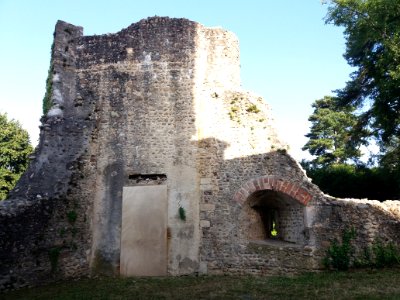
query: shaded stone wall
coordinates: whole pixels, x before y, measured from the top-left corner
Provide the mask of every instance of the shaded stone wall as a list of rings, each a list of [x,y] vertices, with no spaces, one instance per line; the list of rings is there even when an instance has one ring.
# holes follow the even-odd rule
[[[400,247],[400,201],[396,201],[390,200],[382,202],[364,199],[337,199],[326,195],[313,207],[309,209],[312,216],[316,248],[315,256],[321,258],[325,256],[325,250],[332,240],[336,238],[340,241],[344,230],[348,230],[354,228],[356,232],[356,236],[353,242],[356,249],[357,254],[363,253],[365,247],[371,247],[374,243],[379,241],[384,244],[393,243],[396,247]]]
[[[166,174],[169,199],[169,224],[171,235],[169,251],[171,257],[181,257],[170,261],[169,270],[172,274],[191,273],[197,264],[198,234],[195,229],[198,225],[197,191],[196,148],[198,144],[190,139],[195,132],[195,115],[193,109],[193,78],[196,24],[187,20],[155,18],[137,23],[115,35],[95,37],[82,37],[78,52],[81,59],[77,70],[79,82],[87,82],[82,91],[93,90],[98,108],[95,112],[96,126],[96,140],[91,144],[92,159],[96,169],[92,197],[93,213],[91,219],[92,242],[90,258],[92,269],[101,272],[114,274],[119,272],[120,236],[122,187],[129,184],[128,179],[131,174]],[[188,223],[177,222],[178,202],[188,211]]]
[[[313,258],[314,239],[311,220],[308,216],[307,207],[316,203],[316,195],[320,194],[319,190],[309,182],[296,162],[283,151],[272,151],[267,153],[228,160],[216,159],[215,168],[220,170],[216,174],[220,183],[212,191],[212,197],[202,198],[210,205],[215,205],[215,210],[204,215],[207,220],[207,227],[202,228],[203,239],[201,257],[203,268],[209,273],[218,274],[222,273],[281,274],[319,269],[318,262]],[[297,222],[302,222],[304,227],[301,237],[296,237],[296,243],[291,243],[287,241],[261,240],[249,235],[249,227],[253,221],[247,199],[253,192],[268,190],[280,192],[284,191],[291,201],[297,204],[299,214],[291,221],[293,225]],[[289,206],[289,210],[294,208]]]
[[[278,234],[282,235],[283,240],[289,242],[302,244],[305,238],[304,225],[304,207],[298,204],[294,205],[293,203],[287,203],[285,208],[280,210],[279,221]]]
[[[203,181],[199,176],[197,113],[203,102],[203,85],[215,86],[222,90],[223,85],[234,86],[239,84],[239,61],[237,38],[223,29],[208,29],[196,23],[183,19],[152,18],[138,22],[113,35],[82,36],[82,28],[60,21],[56,24],[51,79],[53,85],[51,100],[53,105],[43,120],[40,142],[30,167],[8,199],[1,206],[2,255],[1,280],[2,288],[18,287],[63,277],[87,275],[91,273],[119,274],[122,187],[134,184],[128,177],[139,174],[165,174],[168,187],[168,212],[169,252],[168,273],[173,274],[185,274],[197,272],[199,267],[199,202],[200,186]],[[181,205],[188,215],[185,223],[178,219],[178,209]],[[19,222],[26,215],[30,217],[26,222]]]
[[[62,276],[85,274],[87,267],[85,248],[81,246],[87,242],[87,223],[85,219],[86,206],[80,203],[80,199],[73,196],[77,186],[83,184],[80,166],[86,154],[85,150],[88,146],[90,133],[93,126],[92,122],[85,119],[85,114],[91,109],[90,104],[83,111],[76,111],[72,103],[75,96],[75,49],[76,41],[82,34],[82,28],[59,22],[56,27],[52,55],[52,91],[51,100],[55,105],[42,120],[39,145],[36,149],[29,167],[7,199],[0,204],[0,253],[1,259],[0,274],[0,288],[20,287],[35,282],[50,280]]]
[[[321,270],[323,266],[322,261],[331,242],[336,238],[340,241],[344,230],[354,228],[356,232],[356,237],[353,242],[357,254],[362,253],[365,247],[371,247],[378,239],[384,243],[392,242],[399,247],[400,201],[386,201],[382,203],[368,200],[338,199],[325,195],[309,182],[295,162],[283,152],[271,152],[267,154],[251,156],[252,162],[247,156],[244,164],[242,159],[224,161],[224,166],[215,162],[209,164],[215,167],[214,174],[225,174],[218,179],[217,187],[205,193],[202,199],[205,210],[200,214],[203,219],[201,260],[203,268],[207,273],[219,274],[228,273],[247,274],[282,274]],[[287,239],[283,241],[261,238],[263,233],[251,234],[252,227],[260,225],[259,215],[249,206],[249,199],[256,191],[277,191],[302,206],[289,205],[288,209],[296,212],[291,219],[286,217],[283,222],[290,222],[289,227],[293,229],[303,227],[292,241]],[[272,175],[273,184],[264,183],[268,173]],[[252,173],[240,171],[240,167],[252,170]],[[228,180],[230,187],[223,189],[219,185],[225,187]],[[232,163],[235,167],[230,166],[223,168]],[[239,185],[238,182],[248,182]]]

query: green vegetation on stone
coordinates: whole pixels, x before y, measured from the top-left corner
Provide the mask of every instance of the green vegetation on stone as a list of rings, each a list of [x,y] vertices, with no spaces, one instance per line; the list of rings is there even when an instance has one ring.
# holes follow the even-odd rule
[[[51,60],[50,66],[48,71],[48,75],[46,81],[46,88],[45,95],[43,99],[42,107],[43,115],[46,115],[52,106],[52,101],[51,96],[52,98],[53,83],[52,85],[53,79],[53,75],[54,67],[52,62]],[[51,57],[54,49],[54,42],[51,48]]]
[[[254,104],[250,105],[246,110],[247,112],[254,113],[259,113],[260,111],[260,109]]]
[[[179,217],[182,221],[186,221],[186,212],[185,210],[181,205],[178,210],[179,216]]]
[[[48,253],[51,266],[51,270],[53,274],[54,273],[57,271],[58,266],[58,262],[61,249],[58,247],[54,247],[50,249]]]
[[[231,103],[232,105],[228,114],[230,118],[230,120],[234,121],[236,119],[237,122],[240,123],[239,114],[238,116],[239,108],[239,107],[233,105],[232,103],[234,103],[237,101],[235,100]]]
[[[52,106],[51,96],[52,94],[52,71],[53,73],[52,67],[50,67],[48,72],[48,76],[46,82],[46,90],[45,95],[43,99],[42,109],[43,111],[43,116],[44,114],[45,116]]]
[[[372,247],[366,247],[362,253],[357,253],[351,241],[357,236],[357,232],[353,229],[346,229],[343,231],[341,241],[333,240],[330,246],[327,250],[326,255],[323,261],[326,268],[335,270],[344,271],[348,270],[350,268],[364,268],[368,267],[373,268],[380,268],[398,266],[400,265],[400,249],[391,242],[387,243],[384,243],[378,239],[373,243]]]
[[[324,262],[325,267],[329,268],[333,268],[334,270],[345,271],[350,267],[352,257],[354,253],[354,249],[350,242],[354,239],[356,235],[355,229],[350,229],[348,230],[344,230],[341,242],[337,241],[338,240],[333,240],[329,248],[328,248],[326,257],[324,258]]]
[[[67,217],[68,221],[72,224],[75,223],[76,219],[77,219],[77,215],[76,211],[72,210],[72,211],[67,212]]]

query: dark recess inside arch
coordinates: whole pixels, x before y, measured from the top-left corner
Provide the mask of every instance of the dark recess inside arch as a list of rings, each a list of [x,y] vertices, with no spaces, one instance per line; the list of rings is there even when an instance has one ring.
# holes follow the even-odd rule
[[[252,222],[256,229],[255,236],[250,236],[250,239],[262,240],[275,239],[292,243],[301,244],[305,242],[304,225],[304,206],[290,196],[278,191],[266,190],[259,190],[250,195],[247,200],[250,209],[256,212],[256,219]]]

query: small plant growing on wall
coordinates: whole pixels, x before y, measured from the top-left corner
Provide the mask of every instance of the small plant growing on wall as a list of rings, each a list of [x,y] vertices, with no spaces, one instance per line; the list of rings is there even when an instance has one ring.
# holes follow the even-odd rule
[[[246,110],[247,112],[254,113],[259,113],[260,111],[260,109],[254,104],[250,105]]]
[[[287,150],[285,148],[281,148],[277,150],[278,153],[283,154],[287,154]]]
[[[341,243],[335,239],[327,250],[326,256],[323,262],[326,268],[330,268],[341,271],[348,270],[351,260],[352,255],[354,252],[354,248],[351,243],[354,238],[356,234],[354,228],[346,229],[343,231]]]
[[[181,205],[178,210],[179,216],[179,217],[182,221],[186,221],[186,212],[185,210]]]
[[[364,250],[359,257],[356,257],[354,261],[354,268],[363,268],[368,267],[375,268],[392,267],[400,264],[400,252],[398,248],[391,242],[387,244],[383,244],[380,240],[376,240],[371,247],[365,247]]]
[[[231,106],[230,111],[229,110],[228,114],[230,118],[230,120],[234,121],[236,120],[240,125],[239,111],[239,107],[235,106]],[[236,102],[232,101],[231,104],[235,103]]]
[[[67,214],[67,218],[68,220],[71,224],[75,223],[75,222],[77,218],[77,214],[76,212],[72,210],[73,211],[69,211]]]
[[[47,113],[50,109],[52,105],[51,96],[52,96],[53,86],[52,82],[53,80],[53,76],[54,66],[51,59],[50,66],[48,72],[48,76],[46,80],[46,90],[45,95],[43,99],[42,107],[43,115],[46,115]],[[54,49],[54,41],[51,47],[51,55],[53,55]]]
[[[48,253],[51,266],[51,272],[54,273],[57,271],[58,263],[60,252],[61,249],[58,247],[54,247],[50,249]]]
[[[374,241],[372,247],[365,247],[362,252],[357,255],[359,256],[354,256],[354,248],[351,244],[351,240],[357,235],[353,228],[349,230],[344,230],[341,244],[336,240],[332,242],[331,246],[328,249],[323,262],[326,268],[343,271],[348,269],[351,266],[356,268],[371,267],[379,268],[396,266],[400,264],[400,250],[392,243],[384,244],[378,239]]]

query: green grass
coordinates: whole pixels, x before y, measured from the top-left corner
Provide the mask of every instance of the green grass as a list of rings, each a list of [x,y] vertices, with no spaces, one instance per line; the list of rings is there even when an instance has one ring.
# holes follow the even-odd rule
[[[300,275],[291,277],[263,277],[241,276],[198,276],[151,278],[101,278],[62,282],[40,287],[9,292],[0,295],[0,299],[128,299],[187,299],[191,300],[202,299],[243,299],[247,300],[254,299],[400,299],[400,269],[384,269],[382,270],[368,270],[349,272],[338,272]]]

